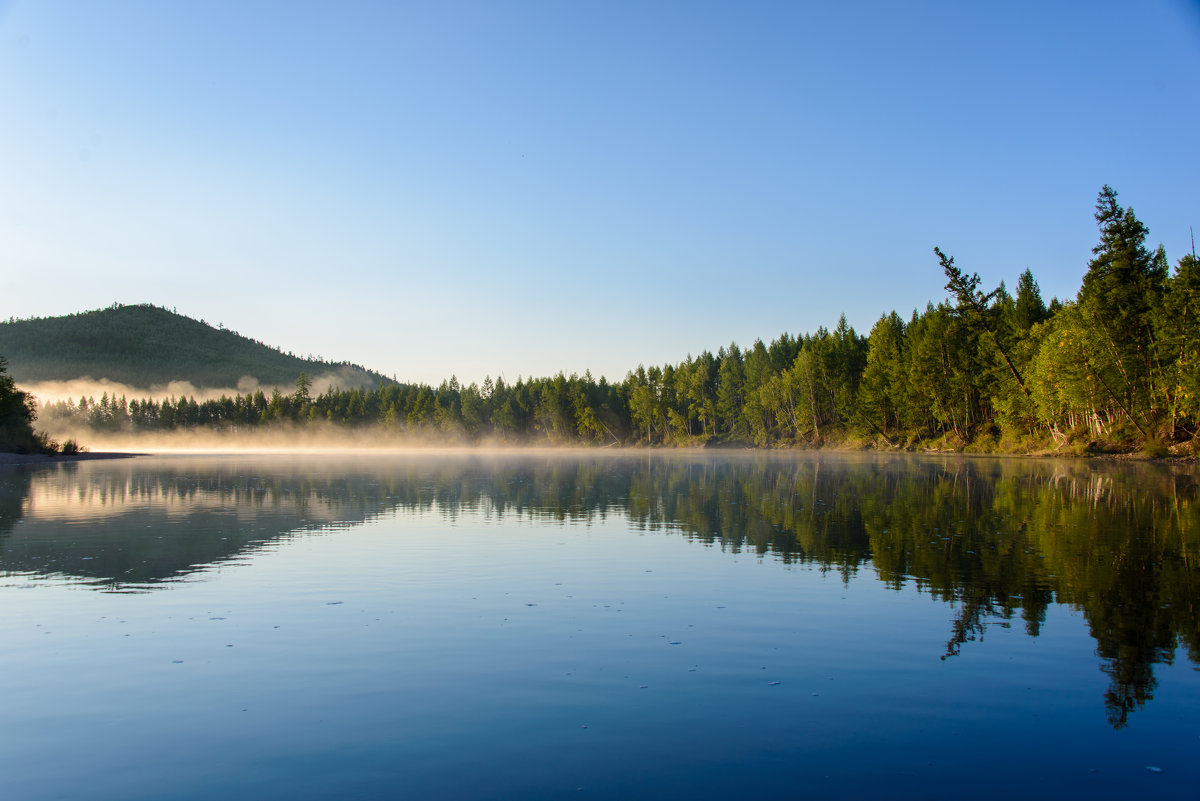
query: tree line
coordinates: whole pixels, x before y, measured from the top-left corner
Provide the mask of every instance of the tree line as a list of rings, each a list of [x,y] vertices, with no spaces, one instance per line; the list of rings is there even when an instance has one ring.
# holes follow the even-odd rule
[[[166,431],[183,428],[241,431],[287,423],[380,427],[388,432],[431,435],[451,441],[617,445],[694,445],[723,443],[768,446],[875,445],[880,447],[992,450],[1066,449],[1081,453],[1110,448],[1165,454],[1172,445],[1196,441],[1200,414],[1200,270],[1195,253],[1182,257],[1172,271],[1163,248],[1148,249],[1147,228],[1107,185],[1099,193],[1094,214],[1101,234],[1076,299],[1046,304],[1029,269],[1020,274],[1012,293],[1003,284],[985,291],[977,274],[966,274],[939,248],[933,252],[947,279],[948,298],[904,318],[894,311],[882,315],[865,337],[841,318],[835,327],[740,348],[736,343],[672,364],[635,368],[619,383],[577,374],[462,385],[453,376],[439,385],[395,384],[310,394],[311,380],[302,374],[293,392],[257,392],[198,402],[193,398],[127,400],[105,396],[43,405],[43,420],[86,425],[98,431]]]

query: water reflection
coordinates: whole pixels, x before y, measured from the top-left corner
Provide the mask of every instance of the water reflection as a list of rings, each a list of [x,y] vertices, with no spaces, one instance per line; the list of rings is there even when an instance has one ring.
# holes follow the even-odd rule
[[[1020,621],[1028,635],[1037,637],[1051,603],[1067,604],[1084,614],[1111,685],[1104,699],[1110,722],[1118,727],[1154,694],[1154,665],[1172,660],[1179,646],[1200,663],[1197,488],[1195,471],[1159,465],[1091,465],[1075,462],[868,457],[720,456],[655,454],[638,456],[544,457],[442,457],[321,460],[198,458],[97,462],[0,473],[0,570],[12,574],[66,577],[108,591],[150,590],[306,530],[353,525],[389,514],[512,516],[579,522],[621,514],[636,528],[673,533],[733,553],[750,552],[841,574],[846,580],[867,570],[896,590],[911,584],[955,609],[943,659],[985,636],[988,627]]]

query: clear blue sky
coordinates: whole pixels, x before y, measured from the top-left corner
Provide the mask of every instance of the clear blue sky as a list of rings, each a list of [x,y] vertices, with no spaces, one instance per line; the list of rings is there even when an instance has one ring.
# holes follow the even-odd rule
[[[1096,193],[1108,182],[1175,260],[1190,250],[1189,226],[1200,228],[1200,4],[1178,0],[1131,2],[475,2],[0,1],[0,316],[57,315],[121,302],[161,304],[296,352],[355,361],[407,381],[584,372],[618,378],[635,365],[681,361],[688,353],[834,325],[842,311],[861,333],[892,308],[904,315],[946,295],[932,249],[938,244],[991,286],[1031,268],[1046,296],[1074,296],[1097,236],[1092,214]]]

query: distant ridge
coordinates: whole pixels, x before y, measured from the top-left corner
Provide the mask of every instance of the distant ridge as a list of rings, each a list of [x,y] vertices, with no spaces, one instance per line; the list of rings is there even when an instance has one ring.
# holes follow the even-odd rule
[[[197,387],[234,387],[247,375],[264,386],[292,387],[302,372],[312,378],[335,375],[342,388],[375,387],[392,381],[381,374],[348,362],[336,363],[318,359],[304,359],[231,331],[150,304],[130,305],[115,304],[107,308],[58,317],[19,319],[0,322],[0,355],[8,360],[9,372],[18,385],[44,381],[68,381],[81,378],[102,379],[145,388],[183,380]]]

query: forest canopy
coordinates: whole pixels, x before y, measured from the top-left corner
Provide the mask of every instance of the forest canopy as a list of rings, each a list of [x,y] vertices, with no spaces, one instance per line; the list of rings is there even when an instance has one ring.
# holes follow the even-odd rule
[[[669,365],[633,368],[620,383],[576,375],[461,384],[453,376],[439,385],[390,383],[311,394],[308,373],[268,395],[261,391],[199,402],[189,396],[160,400],[102,396],[45,405],[42,418],[59,426],[86,426],[96,431],[142,432],[193,429],[233,432],[282,426],[376,427],[397,435],[436,436],[440,441],[623,445],[689,445],[818,446],[830,444],[883,447],[1021,451],[1052,449],[1078,452],[1141,448],[1153,456],[1196,443],[1200,412],[1200,266],[1194,253],[1182,257],[1171,270],[1164,249],[1147,246],[1149,230],[1107,185],[1098,195],[1095,215],[1100,235],[1075,300],[1045,302],[1030,270],[1018,274],[1013,293],[1002,282],[990,290],[936,247],[932,255],[947,278],[948,299],[902,318],[896,311],[884,312],[865,336],[840,319],[833,328],[740,347],[737,343]]]

